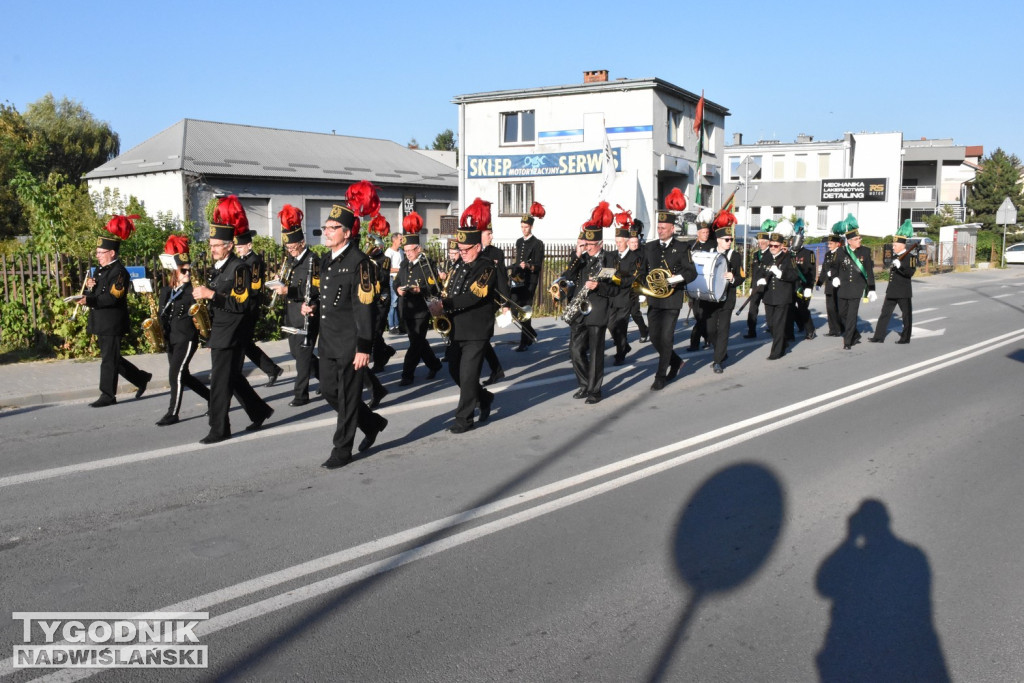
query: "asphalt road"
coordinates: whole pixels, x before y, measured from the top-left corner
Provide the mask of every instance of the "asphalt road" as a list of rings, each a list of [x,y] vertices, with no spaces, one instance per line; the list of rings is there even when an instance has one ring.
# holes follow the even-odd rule
[[[1024,358],[1024,270],[928,277],[915,283],[915,338],[909,346],[864,343],[847,352],[832,337],[800,342],[781,361],[767,362],[767,339],[743,340],[737,317],[725,375],[711,373],[709,352],[688,354],[679,378],[661,392],[651,392],[654,351],[633,341],[632,365],[607,369],[604,401],[592,407],[573,400],[565,328],[557,328],[525,355],[499,348],[507,373],[488,424],[463,436],[448,435],[457,392],[444,376],[398,390],[395,363],[382,376],[392,390],[381,411],[391,422],[367,457],[337,472],[321,470],[335,421],[323,402],[288,409],[289,386],[259,390],[278,407],[270,428],[206,448],[195,443],[207,430],[194,399],[181,412],[192,418],[164,430],[151,426],[165,408],[166,395],[126,402],[101,416],[81,403],[0,412],[0,658],[23,639],[12,612],[197,610],[211,617],[195,629],[211,660],[207,670],[118,670],[95,673],[98,680],[515,681],[603,681],[1024,680],[1024,563],[1020,562],[1024,509],[1022,374]],[[0,664],[0,681],[21,681],[48,674],[65,681],[96,672],[12,669],[9,658]],[[861,307],[865,330],[880,310],[881,301]],[[235,409],[236,430],[246,421]]]

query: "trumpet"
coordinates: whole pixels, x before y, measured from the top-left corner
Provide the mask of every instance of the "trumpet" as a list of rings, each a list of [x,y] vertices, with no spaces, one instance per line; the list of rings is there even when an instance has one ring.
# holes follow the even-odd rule
[[[575,282],[564,277],[560,277],[553,281],[549,289],[549,293],[555,303],[564,303],[573,298],[575,291]]]
[[[447,339],[452,330],[452,323],[450,318],[443,314],[431,317],[431,323],[434,330],[443,337]],[[444,281],[444,285],[440,290],[440,297],[430,296],[425,299],[428,307],[434,302],[439,300],[445,296],[450,278],[450,273],[447,273]],[[428,277],[432,277],[435,283],[439,283],[440,279],[437,272],[435,271],[428,257],[425,254],[421,256],[426,262],[428,273]]]
[[[79,293],[79,297],[83,296],[85,292],[86,288],[86,282],[89,277],[89,272],[92,265],[88,265],[83,276],[82,286]],[[76,302],[74,310],[70,319],[75,321],[82,305],[80,301]]]
[[[195,326],[203,343],[208,342],[212,328],[212,322],[208,307],[208,301],[204,299],[197,302],[191,305],[188,310],[188,315],[192,317],[194,326]]]
[[[290,285],[290,281],[292,274],[293,267],[292,267],[287,258],[282,266],[281,271],[276,279],[280,280],[285,286]],[[272,296],[269,306],[272,308],[276,305],[278,294],[276,290]],[[310,258],[312,258],[312,254],[310,254]]]

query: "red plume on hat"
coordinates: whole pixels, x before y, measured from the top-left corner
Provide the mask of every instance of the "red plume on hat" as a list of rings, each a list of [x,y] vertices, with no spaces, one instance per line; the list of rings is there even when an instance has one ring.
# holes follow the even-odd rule
[[[387,236],[390,232],[390,225],[384,216],[378,213],[371,220],[368,227],[369,231],[382,237]]]
[[[165,244],[164,253],[171,255],[184,254],[189,253],[189,244],[187,238],[179,235],[170,235]]]
[[[613,221],[613,215],[608,202],[602,201],[593,210],[590,219],[584,225],[584,227],[592,226],[604,228],[610,226]]]
[[[424,223],[422,217],[414,211],[403,217],[403,231],[407,234],[417,234],[422,230]]]
[[[529,210],[530,215],[536,218],[542,219],[546,216],[546,212],[543,206],[539,202],[534,202],[531,206]]]
[[[734,214],[726,210],[724,210],[717,215],[713,222],[713,227],[717,229],[726,227],[737,224],[737,220]]]
[[[304,218],[304,213],[299,209],[289,204],[285,204],[282,209],[278,214],[282,228],[286,231],[300,226]]]
[[[624,229],[629,229],[633,222],[630,210],[626,210],[618,204],[619,213],[615,214],[615,221]]]
[[[346,192],[346,198],[349,206],[357,217],[375,215],[379,212],[380,204],[377,189],[370,181],[362,180],[355,183],[348,188]]]
[[[685,211],[687,204],[687,200],[679,188],[673,188],[665,200],[665,206],[668,210],[675,211]]]
[[[218,204],[213,213],[213,223],[219,225],[224,225],[233,227],[236,235],[247,232],[249,227],[247,217],[244,208],[236,195],[230,195],[219,200]]]
[[[135,229],[134,221],[141,216],[132,214],[128,216],[120,215],[115,215],[105,224],[105,229],[114,236],[123,241],[127,239],[134,233]]]
[[[490,202],[478,198],[474,199],[472,204],[465,209],[460,219],[460,227],[464,228],[469,227],[478,230],[483,230],[489,227],[491,220]]]

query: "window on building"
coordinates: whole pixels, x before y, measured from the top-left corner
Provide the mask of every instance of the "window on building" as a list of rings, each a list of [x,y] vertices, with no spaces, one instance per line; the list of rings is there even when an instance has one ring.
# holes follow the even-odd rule
[[[804,206],[795,206],[795,212],[797,219],[804,219],[806,225],[805,209],[807,208]]]
[[[795,156],[795,178],[798,180],[804,180],[807,176],[807,154],[799,154]]]
[[[822,153],[818,155],[819,180],[829,178],[830,156],[828,153]]]
[[[535,141],[535,110],[527,110],[529,111],[507,112],[501,114],[502,128],[502,138],[503,144],[515,144]]]
[[[750,179],[753,180],[761,180],[763,168],[762,169],[763,158],[759,154],[754,156],[750,157],[756,165],[758,171],[752,175]]]
[[[772,206],[772,214],[773,220],[777,221],[781,221],[783,217],[783,206]]]
[[[729,176],[730,180],[736,180],[740,179],[740,157],[729,157]]]
[[[828,223],[828,207],[819,207],[817,214],[818,215],[817,222],[817,226],[819,230],[823,229],[830,232],[831,227]]]
[[[785,176],[785,157],[781,155],[775,155],[772,157],[773,169],[773,180],[778,181],[784,180]]]
[[[701,202],[703,206],[712,207],[717,205],[714,202],[713,195],[714,189],[712,185],[705,184],[701,183]]]
[[[528,211],[533,202],[534,182],[511,182],[509,183],[499,183],[499,193],[500,199],[499,216],[521,216]]]
[[[677,146],[683,146],[684,136],[684,117],[681,111],[669,108],[668,111],[668,118],[667,122],[668,132],[668,143]]]
[[[716,153],[715,132],[715,128],[713,123],[705,119],[703,123],[705,137],[704,148],[704,153],[714,154]]]

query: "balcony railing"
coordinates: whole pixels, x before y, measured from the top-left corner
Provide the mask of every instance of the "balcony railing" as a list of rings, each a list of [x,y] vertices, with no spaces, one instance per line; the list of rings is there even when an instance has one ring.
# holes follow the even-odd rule
[[[935,186],[901,186],[901,201],[914,202],[933,202],[935,199]]]

